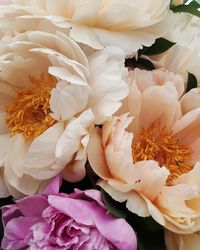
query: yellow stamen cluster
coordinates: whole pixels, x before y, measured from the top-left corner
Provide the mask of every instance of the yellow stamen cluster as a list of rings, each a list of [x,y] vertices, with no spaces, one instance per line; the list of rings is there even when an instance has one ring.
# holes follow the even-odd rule
[[[154,127],[150,127],[148,130],[142,129],[140,134],[138,138],[133,142],[132,149],[133,161],[136,162],[144,160],[154,160],[158,162],[160,166],[166,166],[170,172],[170,175],[167,180],[167,185],[171,185],[172,181],[181,175],[188,172],[193,168],[193,164],[191,162],[191,156],[192,152],[190,148],[186,145],[180,143],[178,139],[169,132],[164,131]]]
[[[56,79],[52,76],[48,75],[46,78],[44,74],[41,74],[39,78],[34,77],[30,77],[31,84],[30,87],[22,89],[19,91],[14,102],[6,108],[7,115],[6,120],[11,136],[13,136],[19,133],[22,133],[26,139],[33,139],[42,134],[43,132],[56,123],[56,122],[50,115],[50,104],[49,104],[51,93],[52,88],[56,86]]]

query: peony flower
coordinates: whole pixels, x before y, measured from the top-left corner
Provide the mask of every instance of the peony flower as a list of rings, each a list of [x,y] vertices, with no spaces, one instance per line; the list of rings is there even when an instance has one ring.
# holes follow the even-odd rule
[[[200,206],[200,186],[199,182],[200,176],[199,150],[200,134],[200,108],[193,109],[184,115],[181,112],[181,106],[180,97],[182,96],[184,88],[184,81],[182,77],[165,71],[157,70],[150,72],[136,69],[132,74],[132,81],[130,85],[130,93],[124,105],[123,110],[129,111],[130,117],[126,113],[111,119],[104,124],[102,129],[96,128],[91,130],[91,136],[88,148],[88,155],[89,161],[93,169],[100,178],[99,185],[115,199],[120,202],[125,202],[128,209],[132,212],[143,217],[151,216],[160,224],[171,231],[180,234],[190,234],[200,230],[199,216]]]
[[[165,230],[165,242],[167,250],[188,250],[198,250],[200,245],[200,237],[199,232],[198,232],[191,234],[182,235],[173,233],[167,230]]]
[[[58,193],[59,189],[59,177],[56,177],[42,195],[33,195],[17,201],[15,205],[9,205],[2,208],[5,233],[2,243],[2,248],[7,250],[18,249],[44,250],[47,249],[79,249],[108,250],[112,249],[125,250],[137,250],[137,243],[135,233],[129,224],[123,219],[116,218],[108,213],[104,205],[99,191],[95,190],[87,190],[83,191],[77,190],[73,193],[69,195],[61,193]],[[34,209],[30,208],[34,203]]]
[[[173,27],[170,31],[165,37],[167,39],[171,41],[177,43],[165,52],[159,55],[153,56],[149,58],[153,63],[156,68],[163,68],[175,73],[182,75],[185,79],[185,83],[187,82],[188,72],[194,74],[200,83],[200,76],[199,72],[200,62],[200,54],[199,52],[200,48],[199,44],[200,34],[200,22],[199,18],[185,13],[175,14],[173,20]]]
[[[128,94],[128,86],[123,80],[126,75],[124,64],[125,53],[118,48],[110,47],[98,52],[93,52],[88,59],[84,53],[76,43],[67,36],[59,32],[55,35],[45,32],[31,32],[21,33],[12,38],[5,37],[2,42],[4,45],[1,50],[0,71],[0,144],[1,187],[0,197],[11,194],[15,197],[19,195],[18,191],[27,195],[36,193],[43,182],[62,172],[65,179],[75,182],[83,178],[85,174],[86,150],[89,137],[88,130],[91,124],[98,124],[103,122],[120,108],[122,99]]]
[[[68,0],[54,1],[37,1],[13,0],[14,5],[9,6],[10,9],[5,12],[6,13],[13,9],[14,13],[18,12],[22,10],[26,12],[25,16],[29,15],[29,18],[33,20],[38,17],[43,17],[59,27],[66,29],[70,29],[70,36],[76,41],[90,46],[95,49],[101,49],[107,46],[116,46],[125,50],[126,54],[131,54],[136,51],[144,45],[149,46],[154,42],[156,38],[160,37],[167,32],[170,27],[170,17],[172,14],[169,10],[170,0],[146,0],[142,2],[128,0],[124,1],[114,0],[103,1],[93,0],[76,0],[72,1]]]

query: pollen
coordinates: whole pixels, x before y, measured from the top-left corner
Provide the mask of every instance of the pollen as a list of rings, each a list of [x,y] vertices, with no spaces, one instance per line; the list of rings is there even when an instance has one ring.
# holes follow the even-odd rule
[[[133,161],[136,162],[144,160],[154,160],[158,162],[160,166],[166,166],[170,173],[166,183],[167,185],[171,185],[173,180],[177,178],[181,175],[190,171],[193,167],[191,160],[192,150],[186,145],[181,143],[171,132],[167,132],[163,129],[159,129],[151,126],[148,130],[142,129],[140,134],[138,138],[134,142],[133,140],[132,149]]]
[[[51,90],[55,87],[56,83],[56,78],[50,75],[46,76],[42,74],[37,78],[31,75],[29,78],[31,83],[29,87],[21,89],[17,94],[15,99],[6,109],[7,114],[6,121],[9,131],[10,135],[13,136],[17,134],[22,133],[27,140],[36,138],[49,128],[55,124],[56,120],[53,119],[50,114],[50,102]]]

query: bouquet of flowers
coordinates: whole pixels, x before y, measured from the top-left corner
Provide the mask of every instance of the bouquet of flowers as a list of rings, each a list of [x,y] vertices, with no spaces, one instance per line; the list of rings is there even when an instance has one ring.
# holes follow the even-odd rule
[[[0,0],[0,200],[2,219],[2,250],[48,250],[59,249],[68,250],[200,250],[200,87],[200,1],[140,0]]]

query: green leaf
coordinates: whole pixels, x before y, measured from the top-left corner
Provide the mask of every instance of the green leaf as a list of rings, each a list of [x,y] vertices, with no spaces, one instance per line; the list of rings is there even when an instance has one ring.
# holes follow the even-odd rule
[[[138,58],[138,60],[137,60],[134,58],[129,59],[131,58],[127,59],[126,58],[125,66],[128,67],[129,67],[133,69],[137,67],[138,68],[147,70],[151,71],[155,69],[155,68],[153,64],[150,60],[142,58]]]
[[[162,230],[162,226],[155,221],[152,217],[141,217],[135,214],[130,212],[128,217],[127,220],[130,225],[135,229],[139,231],[146,232],[156,232]]]
[[[196,88],[197,86],[197,80],[194,74],[193,74],[189,72],[188,73],[187,85],[186,92],[187,92],[191,90],[192,88]]]
[[[198,2],[194,1],[193,1],[187,5],[179,5],[172,8],[173,12],[177,13],[178,12],[188,13],[194,15],[198,17],[200,17],[200,11],[198,9],[200,8],[200,4]]]
[[[160,38],[156,39],[155,43],[150,47],[145,47],[141,50],[139,51],[139,55],[143,54],[144,55],[150,56],[160,54],[166,51],[172,47],[175,43],[163,38]]]
[[[155,69],[155,68],[152,62],[147,59],[141,58],[139,58],[137,62],[139,62],[137,63],[143,67],[141,68],[143,68],[147,70],[151,70],[150,71]]]
[[[142,232],[137,233],[138,246],[138,250],[166,250],[164,239],[164,233],[162,229],[161,231],[154,233],[145,233],[141,231]]]
[[[109,212],[113,215],[119,218],[127,218],[128,215],[127,214],[125,210],[124,212],[123,204],[116,201],[111,198],[111,196],[102,189],[101,188],[101,192],[102,198],[105,204],[108,211]]]

